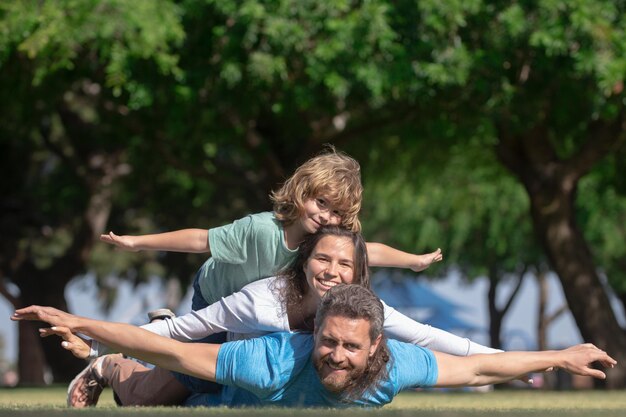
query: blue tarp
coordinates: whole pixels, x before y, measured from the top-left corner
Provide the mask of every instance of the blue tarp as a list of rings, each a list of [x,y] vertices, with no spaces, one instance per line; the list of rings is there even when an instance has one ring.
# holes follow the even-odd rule
[[[386,273],[382,271],[374,275],[372,282],[372,286],[377,295],[389,305],[406,315],[426,324],[446,330],[453,330],[467,332],[473,332],[481,329],[468,323],[456,315],[461,311],[467,311],[467,307],[459,305],[448,300],[431,289],[429,285],[408,274]],[[419,318],[415,315],[419,310]]]

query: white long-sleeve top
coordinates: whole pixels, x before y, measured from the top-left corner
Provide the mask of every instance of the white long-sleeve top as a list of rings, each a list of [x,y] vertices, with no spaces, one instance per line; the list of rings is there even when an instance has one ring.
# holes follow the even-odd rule
[[[144,325],[143,328],[163,336],[182,341],[196,340],[215,333],[228,332],[228,339],[233,340],[254,337],[273,332],[290,331],[287,315],[283,308],[276,291],[282,283],[280,279],[273,277],[260,280],[247,285],[241,291],[234,293],[203,309],[191,312],[185,315]],[[500,350],[489,348],[437,328],[414,321],[383,302],[384,308],[384,331],[387,338],[415,344],[433,350],[460,356],[466,356],[471,354],[500,352]]]

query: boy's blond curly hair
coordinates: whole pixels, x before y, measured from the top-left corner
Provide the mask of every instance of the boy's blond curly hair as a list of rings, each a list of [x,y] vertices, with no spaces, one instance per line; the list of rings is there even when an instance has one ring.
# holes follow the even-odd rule
[[[305,200],[322,196],[328,199],[330,203],[342,213],[341,225],[354,232],[360,232],[361,226],[358,216],[361,207],[362,189],[359,164],[356,160],[344,153],[336,150],[332,145],[327,145],[326,149],[297,168],[295,172],[277,191],[273,191],[270,195],[276,217],[287,224],[291,224],[299,218],[303,209]]]

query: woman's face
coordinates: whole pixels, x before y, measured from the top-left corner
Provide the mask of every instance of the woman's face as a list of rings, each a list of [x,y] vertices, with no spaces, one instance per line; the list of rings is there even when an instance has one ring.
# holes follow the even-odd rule
[[[325,294],[328,289],[340,283],[349,284],[354,283],[354,246],[351,239],[347,237],[324,236],[317,244],[304,265],[304,270],[309,287],[313,290],[313,294],[320,298]]]

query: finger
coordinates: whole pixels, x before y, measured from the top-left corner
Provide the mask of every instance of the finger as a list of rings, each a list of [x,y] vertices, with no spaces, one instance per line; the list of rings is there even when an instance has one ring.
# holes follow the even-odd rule
[[[10,318],[14,321],[29,320],[40,320],[40,316],[38,312],[26,311],[24,310],[26,309],[21,309],[20,311],[16,311]]]
[[[38,311],[41,307],[37,305],[32,305],[18,309],[15,310],[14,314],[18,315],[27,314],[29,314]]]
[[[603,372],[599,370],[590,368],[587,368],[587,372],[586,374],[595,378],[600,379],[606,379],[606,374]]]
[[[65,340],[69,340],[78,337],[72,333],[69,328],[62,326],[53,326],[49,328],[43,328],[39,329],[40,334],[56,335],[63,338]]]
[[[612,368],[616,365],[617,365],[617,361],[611,357],[608,356],[605,358],[598,359],[598,363],[599,362],[603,365],[601,366]]]
[[[43,337],[55,336],[58,334],[53,331],[51,331],[50,328],[40,328],[39,331],[40,337],[45,338]]]
[[[63,348],[69,351],[75,356],[79,358],[85,359],[89,357],[90,349],[88,345],[82,340],[76,341],[69,341],[65,340],[60,344]]]

